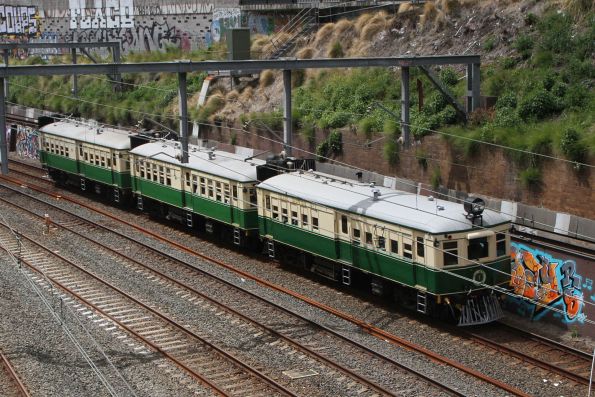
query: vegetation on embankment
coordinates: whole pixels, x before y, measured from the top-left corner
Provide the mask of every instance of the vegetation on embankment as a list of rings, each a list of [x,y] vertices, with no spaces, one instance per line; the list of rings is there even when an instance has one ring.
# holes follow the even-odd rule
[[[462,124],[454,110],[417,69],[411,68],[411,130],[416,139],[437,131],[472,139],[464,139],[443,135],[467,157],[477,155],[485,147],[478,140],[530,152],[563,157],[577,163],[591,162],[595,155],[595,67],[593,61],[595,50],[595,14],[592,3],[582,0],[570,0],[563,2],[548,2],[536,13],[510,11],[519,20],[513,37],[505,37],[505,22],[489,26],[481,25],[480,51],[484,57],[481,94],[498,97],[494,109],[475,111],[466,125]],[[312,144],[315,139],[314,128],[332,131],[352,131],[374,141],[385,136],[384,156],[389,163],[397,164],[400,109],[400,86],[398,69],[360,69],[359,70],[294,72],[294,116],[297,129]],[[70,76],[43,77],[20,77],[11,79],[10,101],[69,114],[73,113],[113,124],[134,125],[140,120],[150,118],[175,129],[177,122],[177,77],[171,73],[124,75],[125,86],[121,92],[114,92],[106,76],[79,76],[79,99],[70,98]],[[440,0],[424,4],[423,11],[404,4],[395,16],[384,12],[362,15],[354,20],[345,19],[324,25],[309,42],[304,42],[296,55],[301,58],[342,56],[387,55],[390,45],[406,41],[406,32],[423,37],[456,35],[467,29],[476,29],[468,15],[481,16],[481,6],[500,7],[492,3],[467,0]],[[192,119],[210,123],[216,119],[244,124],[256,120],[255,127],[265,126],[271,130],[281,130],[281,112],[274,108],[282,102],[270,98],[281,93],[279,72],[264,71],[259,86],[248,86],[240,92],[220,86],[212,90],[205,105],[197,109],[197,100],[204,74],[188,74],[188,92]],[[129,54],[123,61],[159,61],[181,59],[201,60],[223,58],[225,48],[221,46],[188,54],[172,48],[157,53]],[[460,99],[466,91],[465,70],[444,67],[439,73],[441,80]],[[511,157],[526,169],[520,177],[530,186],[535,182],[540,158],[510,150]],[[267,38],[254,39],[253,50],[260,50],[267,44]],[[424,97],[422,107],[414,84],[419,79]],[[328,143],[320,142],[318,153],[328,153]],[[27,64],[44,63],[39,57],[26,59]],[[486,18],[502,13],[497,10],[484,12]],[[68,63],[68,59],[51,58],[52,63]],[[478,6],[478,15],[464,10]],[[446,51],[462,52],[454,45]],[[431,52],[424,46],[420,51]]]

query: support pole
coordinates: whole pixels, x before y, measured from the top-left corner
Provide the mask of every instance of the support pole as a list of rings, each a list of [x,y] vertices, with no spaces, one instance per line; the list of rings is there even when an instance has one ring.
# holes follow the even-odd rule
[[[72,93],[74,97],[78,97],[78,81],[77,74],[73,72],[72,81]],[[75,65],[77,64],[77,57],[76,48],[72,48],[71,50],[72,60],[72,64]]]
[[[472,110],[474,111],[480,108],[480,63],[473,63],[472,66]]]
[[[284,98],[284,135],[283,133],[284,148],[286,156],[292,156],[292,114],[291,109],[292,105],[291,98],[291,70],[283,70]]]
[[[180,119],[180,139],[182,150],[182,154],[181,163],[188,163],[188,122],[187,99],[187,74],[183,72],[178,73],[179,95]]]
[[[0,153],[1,171],[3,175],[8,175],[8,153],[7,148],[6,125],[6,116],[5,101],[4,90],[0,90]],[[0,78],[2,86],[5,84],[5,78]]]
[[[4,93],[5,99],[9,99],[9,82],[8,78],[4,78]],[[3,54],[4,63],[7,68],[9,64],[9,54],[10,54],[8,49],[4,49]]]
[[[113,63],[115,64],[119,64],[121,63],[121,59],[120,44],[118,43],[112,47],[112,51]],[[115,86],[116,90],[119,91],[122,89],[122,81],[121,74],[119,73],[115,73],[113,77],[111,78],[117,82]]]
[[[410,123],[409,110],[410,106],[409,85],[409,79],[410,75],[408,66],[402,66],[401,69],[401,128],[403,140],[403,147],[408,148],[410,144]]]

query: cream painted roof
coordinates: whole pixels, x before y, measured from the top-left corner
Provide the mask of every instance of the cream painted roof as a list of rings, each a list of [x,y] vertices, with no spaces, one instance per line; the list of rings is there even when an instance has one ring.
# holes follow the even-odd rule
[[[131,150],[131,154],[141,157],[154,159],[186,168],[200,171],[225,178],[242,182],[249,182],[256,181],[256,166],[267,163],[265,161],[257,159],[251,159],[244,162],[244,157],[233,153],[215,150],[213,151],[214,159],[209,159],[209,150],[193,145],[189,145],[189,162],[183,165],[179,160],[181,153],[180,143],[173,141],[157,141],[141,145]]]
[[[60,121],[43,126],[40,131],[44,133],[71,139],[81,142],[84,142],[114,149],[130,149],[130,141],[129,137],[130,133],[128,131],[105,127],[100,125],[94,127],[88,124],[78,123],[74,121]]]
[[[307,172],[302,173],[294,172],[275,176],[258,185],[259,188],[288,195],[337,209],[363,215],[393,224],[397,224],[433,234],[468,230],[474,228],[470,220],[465,217],[465,212],[462,204],[436,199],[430,201],[427,197],[378,186],[374,187],[351,180],[341,179],[327,174]],[[483,227],[507,222],[506,218],[497,212],[486,209],[483,213]],[[375,188],[380,194],[377,201],[373,199],[373,192]]]

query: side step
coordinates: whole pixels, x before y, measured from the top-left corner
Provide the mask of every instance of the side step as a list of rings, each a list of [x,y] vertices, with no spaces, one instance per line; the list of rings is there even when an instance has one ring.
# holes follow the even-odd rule
[[[416,308],[418,313],[426,314],[427,312],[427,295],[426,291],[417,290],[417,303]]]

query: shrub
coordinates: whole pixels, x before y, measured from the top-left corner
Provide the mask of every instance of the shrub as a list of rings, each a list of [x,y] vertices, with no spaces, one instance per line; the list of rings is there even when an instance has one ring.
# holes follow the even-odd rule
[[[328,137],[329,149],[332,154],[336,154],[337,155],[342,153],[342,133],[339,131],[332,131]]]
[[[542,184],[542,176],[541,172],[538,168],[534,167],[530,167],[520,172],[519,177],[524,187],[532,190],[536,190],[540,188]]]
[[[558,101],[552,93],[543,89],[539,89],[534,91],[524,98],[519,105],[518,112],[519,116],[524,120],[539,120],[556,113],[560,108]]]
[[[496,38],[493,36],[491,36],[484,42],[483,47],[484,51],[488,52],[493,50],[495,48],[496,44]]]
[[[441,172],[440,167],[437,166],[433,168],[432,173],[430,178],[430,182],[432,186],[433,190],[437,190],[441,184],[442,182]]]
[[[331,47],[328,52],[328,56],[331,58],[340,58],[344,57],[344,52],[341,44],[337,39],[331,46]]]
[[[269,70],[264,70],[260,75],[260,86],[263,87],[267,87],[269,86],[273,83],[275,79],[273,71]]]
[[[513,48],[517,50],[523,59],[527,59],[531,56],[531,52],[534,46],[534,42],[532,38],[528,35],[522,34],[517,38],[513,44]]]
[[[399,146],[397,142],[393,139],[389,139],[383,146],[383,154],[385,158],[391,166],[395,166],[399,161]]]
[[[423,113],[430,115],[438,113],[446,107],[448,103],[445,96],[439,92],[434,92],[429,98],[424,106]]]
[[[323,162],[327,160],[329,148],[329,142],[325,140],[318,145],[316,149],[316,152],[318,156],[318,160]]]
[[[300,132],[303,137],[310,145],[314,144],[316,136],[316,132],[313,124],[307,123],[303,124],[301,124]]]
[[[579,132],[572,128],[568,128],[562,134],[559,142],[560,148],[566,157],[570,160],[575,162],[580,163],[584,162],[587,152],[587,149],[585,145],[581,143]]]
[[[531,13],[529,13],[525,15],[524,21],[527,26],[532,26],[536,24],[538,20],[538,18],[535,14]]]
[[[396,121],[392,119],[387,119],[384,121],[383,128],[383,132],[390,137],[391,136],[397,136],[400,130],[399,123]]]
[[[493,121],[493,125],[499,127],[514,127],[519,125],[522,121],[517,113],[514,108],[505,107],[496,109],[495,116]]]
[[[496,105],[496,109],[501,109],[505,108],[512,109],[516,108],[517,104],[517,96],[515,92],[509,91],[507,92],[506,92],[497,99]]]
[[[451,87],[455,86],[458,82],[458,77],[454,69],[449,67],[445,68],[443,68],[440,72],[439,76],[441,81],[446,85]]]

